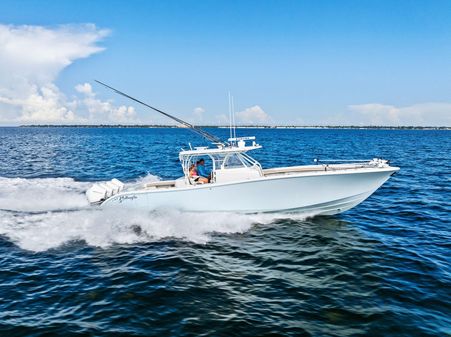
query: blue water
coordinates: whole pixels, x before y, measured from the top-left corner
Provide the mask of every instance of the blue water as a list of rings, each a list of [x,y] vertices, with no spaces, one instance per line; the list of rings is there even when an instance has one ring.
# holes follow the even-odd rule
[[[450,229],[451,207],[451,131],[377,130],[237,130],[240,135],[255,135],[264,148],[253,153],[264,167],[311,164],[313,158],[364,159],[378,156],[386,158],[402,169],[364,203],[340,216],[308,218],[285,215],[194,214],[167,209],[147,213],[102,211],[88,206],[83,193],[92,182],[116,178],[129,182],[181,176],[177,152],[191,140],[194,146],[204,144],[184,129],[0,128],[0,336],[96,335],[103,336],[277,336],[451,336],[451,240]],[[227,129],[209,130],[225,139]]]

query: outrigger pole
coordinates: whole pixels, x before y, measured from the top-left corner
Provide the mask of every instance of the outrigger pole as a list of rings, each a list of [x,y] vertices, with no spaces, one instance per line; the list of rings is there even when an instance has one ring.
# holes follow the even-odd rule
[[[228,144],[222,141],[217,137],[209,133],[204,130],[189,123],[179,118],[169,114],[152,106],[151,106],[144,102],[137,99],[106,84],[100,81],[94,80],[98,83],[110,89],[118,94],[128,98],[136,102],[162,114],[167,117],[172,119],[184,126],[188,128],[197,134],[203,137],[209,141],[215,143],[224,145]]]

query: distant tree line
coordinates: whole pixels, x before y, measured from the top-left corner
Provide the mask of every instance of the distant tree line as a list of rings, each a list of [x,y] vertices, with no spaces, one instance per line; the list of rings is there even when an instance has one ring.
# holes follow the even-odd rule
[[[349,125],[345,126],[327,125],[323,126],[319,125],[304,126],[294,125],[280,125],[276,126],[272,125],[240,125],[236,127],[242,129],[240,128],[278,129],[372,129],[395,130],[451,130],[451,127],[447,126],[376,126],[372,125],[364,126]],[[48,124],[42,125],[20,125],[20,127],[31,127],[50,128],[54,127],[65,128],[184,128],[177,125],[144,125],[140,124],[134,125],[111,124],[89,125],[90,124],[82,125],[54,125]],[[199,125],[196,127],[209,128],[227,128],[230,126],[214,125]]]

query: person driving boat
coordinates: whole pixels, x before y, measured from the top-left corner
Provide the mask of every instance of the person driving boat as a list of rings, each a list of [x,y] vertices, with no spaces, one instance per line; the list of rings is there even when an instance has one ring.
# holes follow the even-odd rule
[[[199,176],[207,179],[207,182],[210,182],[211,177],[211,173],[207,173],[205,166],[205,161],[202,157],[201,159],[197,161],[196,165],[197,173]]]

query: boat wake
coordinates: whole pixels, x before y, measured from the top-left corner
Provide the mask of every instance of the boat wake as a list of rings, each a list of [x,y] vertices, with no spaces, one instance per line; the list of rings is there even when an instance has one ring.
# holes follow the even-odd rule
[[[89,206],[84,193],[91,183],[75,181],[71,178],[50,178],[38,179],[0,178],[0,234],[21,248],[33,251],[43,251],[61,246],[74,241],[82,241],[89,245],[105,248],[115,244],[128,244],[157,241],[170,238],[205,244],[212,239],[212,233],[232,234],[246,232],[255,224],[270,223],[279,218],[287,218],[288,214],[255,214],[251,215],[224,213],[204,213],[182,212],[171,209],[160,209],[152,212],[104,209]],[[149,175],[139,180],[139,182],[157,180],[155,176]]]

